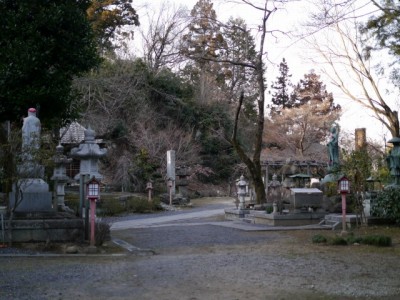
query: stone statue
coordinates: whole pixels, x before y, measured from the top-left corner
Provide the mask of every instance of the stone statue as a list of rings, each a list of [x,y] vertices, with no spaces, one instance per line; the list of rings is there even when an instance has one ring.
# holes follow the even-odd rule
[[[28,116],[24,118],[23,122],[22,133],[22,149],[21,162],[18,168],[19,175],[23,178],[43,178],[44,174],[44,167],[40,165],[38,160],[37,155],[40,149],[40,141],[41,125],[40,121],[36,116],[36,108],[28,108]]]
[[[330,131],[330,139],[327,145],[328,146],[329,164],[331,168],[339,165],[339,148],[338,143],[339,133],[339,129],[340,129],[338,124],[334,123],[331,128]]]
[[[22,154],[20,158],[21,162],[18,166],[18,174],[19,178],[17,182],[13,185],[13,189],[9,196],[10,206],[15,208],[15,211],[28,213],[35,212],[53,212],[54,210],[52,203],[52,194],[49,190],[48,184],[42,179],[44,176],[44,166],[40,165],[39,159],[36,156],[40,149],[40,139],[41,125],[40,121],[36,116],[36,109],[32,108],[28,108],[28,116],[23,120],[22,135]]]
[[[40,147],[40,139],[41,125],[40,121],[36,116],[36,109],[34,108],[29,108],[28,111],[28,115],[24,120],[22,130],[22,147],[24,151],[38,150]]]
[[[388,141],[388,143],[392,143],[393,147],[388,154],[386,159],[390,173],[391,177],[393,178],[393,182],[388,186],[393,187],[399,187],[400,185],[400,139],[399,137],[395,137]]]

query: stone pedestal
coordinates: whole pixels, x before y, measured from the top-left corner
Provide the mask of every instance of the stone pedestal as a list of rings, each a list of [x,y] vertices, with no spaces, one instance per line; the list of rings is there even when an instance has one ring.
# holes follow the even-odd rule
[[[13,190],[10,194],[9,199],[9,204],[12,209],[16,205],[15,211],[18,212],[30,213],[31,212],[53,212],[54,210],[52,203],[52,194],[49,190],[48,184],[44,180],[36,178],[30,178],[26,179],[21,179],[13,186]]]

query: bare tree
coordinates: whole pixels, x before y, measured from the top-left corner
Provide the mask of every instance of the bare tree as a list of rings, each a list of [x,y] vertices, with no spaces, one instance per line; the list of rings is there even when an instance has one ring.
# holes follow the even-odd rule
[[[182,6],[176,8],[167,2],[163,2],[158,9],[151,14],[149,9],[146,16],[148,20],[147,22],[148,26],[140,30],[142,42],[144,58],[152,70],[156,71],[163,67],[168,67],[175,70],[182,60],[179,54],[179,45],[182,38],[182,35],[186,28],[187,18],[188,13],[186,8]]]
[[[311,36],[307,39],[308,44],[320,55],[311,59],[315,63],[321,63],[321,58],[324,65],[323,71],[330,80],[335,85],[351,100],[372,111],[377,119],[389,130],[393,137],[399,136],[399,122],[397,110],[394,107],[396,103],[391,102],[390,96],[387,94],[379,81],[385,78],[378,78],[378,74],[374,71],[373,64],[370,57],[365,55],[364,50],[358,30],[359,24],[354,16],[345,20],[341,16],[342,12],[338,10],[338,6],[333,6],[330,10],[326,10],[328,22],[325,35]],[[335,22],[331,20],[338,20],[341,22]]]
[[[306,159],[323,161],[327,159],[325,147],[319,147],[320,143],[325,140],[331,126],[338,118],[340,112],[336,110],[331,111],[329,114],[323,113],[329,105],[329,103],[312,100],[298,107],[288,108],[282,109],[280,114],[275,116],[270,123],[268,121],[268,127],[265,131],[264,140],[268,141],[270,145],[280,149],[287,156],[299,159]],[[321,153],[321,148],[323,148],[323,153]]]

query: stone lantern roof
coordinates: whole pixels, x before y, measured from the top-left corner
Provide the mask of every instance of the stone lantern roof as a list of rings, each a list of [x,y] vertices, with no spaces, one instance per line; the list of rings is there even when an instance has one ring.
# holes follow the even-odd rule
[[[86,129],[86,128],[81,125],[77,122],[74,121],[65,127],[61,128],[60,131],[60,139],[61,144],[77,144],[81,143],[84,139],[85,137],[84,133]]]

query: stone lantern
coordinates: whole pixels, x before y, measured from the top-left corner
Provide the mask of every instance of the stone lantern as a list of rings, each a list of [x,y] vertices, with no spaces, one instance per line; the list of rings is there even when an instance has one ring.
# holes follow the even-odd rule
[[[64,148],[61,144],[56,147],[56,154],[53,158],[55,165],[53,172],[53,176],[51,178],[55,183],[56,199],[56,203],[58,210],[70,212],[74,212],[65,206],[64,198],[65,194],[65,190],[64,189],[65,185],[70,179],[66,174],[66,165],[72,162],[72,158],[67,158],[63,153]]]
[[[71,149],[71,156],[80,160],[80,173],[73,178],[78,181],[81,175],[89,175],[90,178],[94,177],[98,180],[100,180],[104,177],[98,172],[98,160],[102,157],[106,155],[108,149],[100,149],[99,145],[95,141],[95,131],[89,128],[84,133],[84,143],[80,144],[78,148]]]

